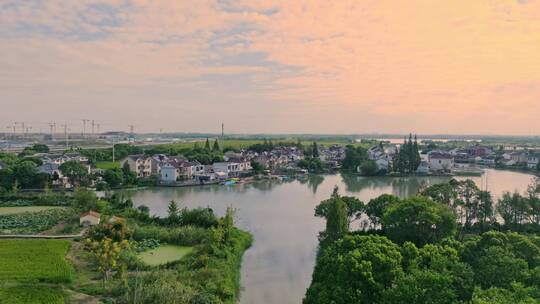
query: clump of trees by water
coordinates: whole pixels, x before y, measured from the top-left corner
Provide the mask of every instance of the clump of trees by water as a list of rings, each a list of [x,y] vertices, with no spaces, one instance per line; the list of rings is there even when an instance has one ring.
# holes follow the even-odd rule
[[[478,189],[472,181],[453,181],[431,186],[420,191],[418,196],[404,199],[385,194],[371,200],[366,204],[355,198],[340,196],[336,188],[329,199],[323,201],[315,208],[315,215],[326,219],[326,228],[320,235],[320,243],[317,261],[311,284],[304,299],[304,303],[476,303],[538,303],[540,299],[540,242],[537,206],[540,195],[539,183],[535,180],[529,187],[526,194],[506,193],[495,203],[489,192]],[[351,222],[359,220],[364,222],[359,230],[351,231]]]
[[[409,140],[405,139],[403,145],[399,149],[392,161],[392,171],[403,174],[415,173],[419,166],[421,162],[421,158],[419,152],[419,148],[416,135],[414,137],[414,142],[413,139],[412,134],[410,134],[408,139]]]

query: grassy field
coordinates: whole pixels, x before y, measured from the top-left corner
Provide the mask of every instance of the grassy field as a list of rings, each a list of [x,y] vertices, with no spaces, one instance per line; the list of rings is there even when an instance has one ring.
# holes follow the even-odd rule
[[[15,214],[26,212],[36,212],[45,210],[56,209],[60,209],[65,207],[51,206],[22,206],[20,207],[0,207],[0,215],[4,215]]]
[[[110,169],[120,168],[120,163],[116,162],[111,162],[101,161],[103,162],[98,162],[95,164],[96,168],[105,170]]]
[[[23,285],[15,285],[17,286],[3,287],[0,286],[0,303],[5,304],[61,304],[65,303],[64,293],[59,288],[52,288],[49,286]]]
[[[179,260],[185,256],[193,251],[193,247],[189,247],[172,245],[161,245],[160,247],[140,253],[139,256],[144,263],[152,266],[156,266]]]
[[[64,258],[70,246],[70,241],[62,240],[0,240],[0,282],[9,282],[7,281],[29,283],[42,282],[53,283],[70,282],[72,278],[73,272],[72,268]]]

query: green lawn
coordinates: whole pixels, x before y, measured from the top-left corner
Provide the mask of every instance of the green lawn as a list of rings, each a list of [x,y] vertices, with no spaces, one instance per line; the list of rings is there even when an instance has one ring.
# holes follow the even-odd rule
[[[156,266],[179,260],[185,256],[193,251],[193,247],[180,246],[172,245],[162,245],[157,248],[147,251],[140,253],[139,256],[144,263],[152,266]]]
[[[70,241],[62,240],[0,240],[0,282],[20,282],[31,283],[44,282],[51,283],[70,282],[72,278],[73,272],[71,265],[65,260],[65,256],[70,246]]]
[[[16,286],[4,287],[0,287],[0,303],[5,304],[61,304],[65,303],[64,294],[60,289],[48,286],[30,285],[14,285]]]
[[[95,167],[96,165],[96,168],[105,170],[110,169],[120,168],[120,163],[116,162],[109,162],[103,161],[101,162],[96,162]]]
[[[51,206],[21,206],[19,207],[0,207],[0,215],[5,215],[21,213],[26,212],[36,212],[45,210],[56,209],[60,209],[65,207]]]

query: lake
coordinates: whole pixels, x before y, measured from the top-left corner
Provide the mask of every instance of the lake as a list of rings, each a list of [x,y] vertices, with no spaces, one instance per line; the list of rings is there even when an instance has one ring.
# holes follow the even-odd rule
[[[324,229],[324,220],[314,217],[314,208],[320,201],[329,197],[335,185],[339,186],[341,195],[355,196],[365,202],[381,194],[389,193],[403,197],[413,195],[423,186],[449,181],[449,177],[405,177],[401,178],[383,177],[365,177],[336,174],[335,175],[311,176],[303,180],[296,180],[288,182],[270,181],[262,181],[244,185],[226,186],[219,185],[198,187],[170,188],[153,188],[133,191],[132,196],[135,206],[143,204],[148,206],[153,214],[166,217],[168,202],[174,199],[183,207],[211,207],[221,217],[228,205],[236,208],[236,222],[239,227],[251,232],[254,238],[253,246],[244,255],[241,272],[242,290],[240,303],[256,303],[275,304],[300,303],[310,282],[315,261],[318,232]],[[525,191],[534,176],[524,173],[487,169],[483,177],[471,177],[481,188],[490,190],[495,197],[499,197],[504,191]]]

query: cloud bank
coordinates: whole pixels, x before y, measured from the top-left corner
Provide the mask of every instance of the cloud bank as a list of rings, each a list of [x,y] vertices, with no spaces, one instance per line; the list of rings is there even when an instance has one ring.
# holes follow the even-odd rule
[[[96,119],[107,129],[126,129],[133,123],[138,131],[217,131],[223,121],[231,132],[289,132],[350,133],[379,132],[539,134],[540,125],[540,3],[536,1],[399,1],[128,1],[8,1],[0,3],[0,117],[7,124],[13,121],[27,121],[37,126],[49,121],[67,122],[79,129],[83,118]]]

